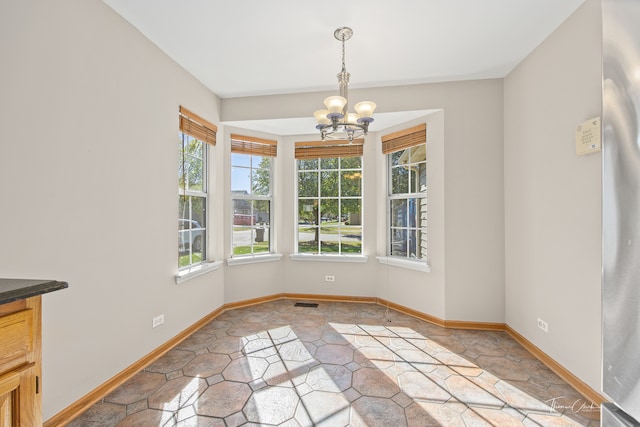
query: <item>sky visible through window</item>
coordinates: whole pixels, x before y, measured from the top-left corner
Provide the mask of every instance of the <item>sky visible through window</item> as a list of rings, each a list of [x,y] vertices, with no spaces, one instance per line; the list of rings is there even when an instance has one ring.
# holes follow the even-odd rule
[[[232,153],[231,166],[232,164],[231,173],[231,182],[233,186],[232,192],[241,191],[245,191],[250,194],[251,192],[251,185],[250,174],[251,169],[250,156],[243,154],[238,154]]]

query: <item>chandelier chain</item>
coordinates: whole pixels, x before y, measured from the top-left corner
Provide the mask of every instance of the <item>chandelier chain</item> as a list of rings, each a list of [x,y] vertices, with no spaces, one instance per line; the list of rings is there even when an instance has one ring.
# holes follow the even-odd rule
[[[346,72],[345,59],[345,37],[343,34],[342,39],[342,72]]]

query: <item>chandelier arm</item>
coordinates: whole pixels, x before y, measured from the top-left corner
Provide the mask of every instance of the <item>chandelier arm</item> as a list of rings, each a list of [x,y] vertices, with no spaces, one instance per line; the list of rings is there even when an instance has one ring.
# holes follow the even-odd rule
[[[317,127],[320,131],[322,140],[332,140],[347,139],[351,144],[354,139],[367,135],[368,131],[368,122],[358,123],[348,123],[338,122],[334,127],[333,123],[323,125],[319,125]]]

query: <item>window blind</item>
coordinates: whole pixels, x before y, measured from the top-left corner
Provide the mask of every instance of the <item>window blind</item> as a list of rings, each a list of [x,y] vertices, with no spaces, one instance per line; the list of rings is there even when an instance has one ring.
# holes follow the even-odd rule
[[[382,150],[383,154],[387,154],[425,143],[426,143],[426,123],[419,124],[420,125],[393,133],[382,137]]]
[[[346,140],[318,141],[296,142],[295,145],[295,159],[301,159],[326,158],[343,157],[358,157],[363,155],[363,149],[364,139],[360,138],[361,139],[355,139],[351,144]]]
[[[216,140],[217,126],[211,123],[185,108],[180,106],[179,110],[180,116],[180,131],[202,141],[212,145],[216,145]]]
[[[231,134],[231,152],[235,153],[248,154],[263,156],[276,157],[277,153],[277,141],[254,137],[246,136],[235,134]]]

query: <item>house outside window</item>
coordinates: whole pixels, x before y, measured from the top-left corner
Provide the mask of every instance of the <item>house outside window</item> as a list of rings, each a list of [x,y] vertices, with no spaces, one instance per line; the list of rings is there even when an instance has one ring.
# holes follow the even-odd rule
[[[362,255],[362,164],[363,140],[359,139],[348,145],[345,141],[319,142],[296,142],[295,154],[297,166],[297,254],[305,254]],[[337,145],[327,146],[332,143]]]
[[[273,253],[272,240],[273,172],[273,160],[277,154],[277,141],[232,134],[231,139],[231,188],[232,210],[232,257],[248,256]]]
[[[207,172],[208,168],[207,155],[207,144],[215,145],[216,127],[183,107],[180,107],[180,127],[178,147],[179,152],[178,173],[178,260],[179,270],[183,270],[207,261],[207,207],[208,203],[207,182]]]
[[[409,260],[426,262],[427,258],[427,183],[426,124],[422,125],[382,137],[383,152],[387,157],[388,187],[387,204],[388,219],[387,252],[388,256]]]

